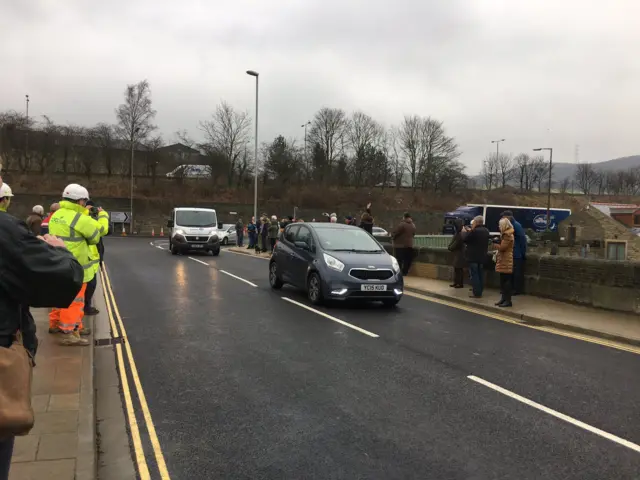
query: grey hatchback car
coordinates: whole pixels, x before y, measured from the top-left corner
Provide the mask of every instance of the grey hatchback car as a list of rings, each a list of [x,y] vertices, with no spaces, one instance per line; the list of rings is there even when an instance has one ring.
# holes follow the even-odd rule
[[[285,283],[305,290],[311,303],[317,305],[329,300],[364,300],[381,301],[385,306],[392,307],[399,302],[403,294],[403,279],[398,262],[393,256],[389,255],[376,239],[366,231],[358,227],[341,224],[315,223],[291,223],[280,236],[269,263],[269,279],[272,289],[280,289]]]

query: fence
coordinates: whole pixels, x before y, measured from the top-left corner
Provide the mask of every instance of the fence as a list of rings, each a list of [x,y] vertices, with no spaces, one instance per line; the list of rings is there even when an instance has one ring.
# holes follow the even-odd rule
[[[451,241],[452,237],[451,235],[416,235],[414,238],[414,246],[417,247],[440,248],[447,248]]]

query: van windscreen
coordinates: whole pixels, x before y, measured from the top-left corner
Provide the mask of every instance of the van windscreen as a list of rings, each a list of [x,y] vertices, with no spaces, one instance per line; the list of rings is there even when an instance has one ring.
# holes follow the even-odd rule
[[[176,217],[175,224],[179,226],[190,227],[217,227],[217,219],[215,211],[199,210],[180,210],[176,212]]]

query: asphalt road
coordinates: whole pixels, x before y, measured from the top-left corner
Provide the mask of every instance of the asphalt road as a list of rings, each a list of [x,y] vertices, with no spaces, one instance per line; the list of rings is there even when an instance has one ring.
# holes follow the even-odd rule
[[[268,287],[268,261],[223,251],[218,258],[204,255],[173,256],[160,247],[167,242],[145,239],[109,238],[106,243],[106,263],[171,478],[181,479],[640,479],[640,355],[517,326],[462,310],[406,296],[397,308],[335,306],[318,310],[349,324],[343,325],[290,301],[308,305],[303,294],[287,287],[276,293]],[[572,418],[554,417],[546,408]]]

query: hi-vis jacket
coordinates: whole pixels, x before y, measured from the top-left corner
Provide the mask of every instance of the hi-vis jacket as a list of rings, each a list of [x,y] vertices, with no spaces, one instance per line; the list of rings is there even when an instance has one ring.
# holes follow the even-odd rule
[[[91,281],[94,277],[99,267],[99,260],[90,250],[90,245],[97,245],[102,237],[108,233],[109,221],[108,212],[100,211],[97,222],[89,214],[89,210],[78,204],[67,201],[61,201],[59,210],[54,213],[49,222],[49,233],[58,237],[64,241],[66,247],[80,263],[84,270],[84,283]]]

